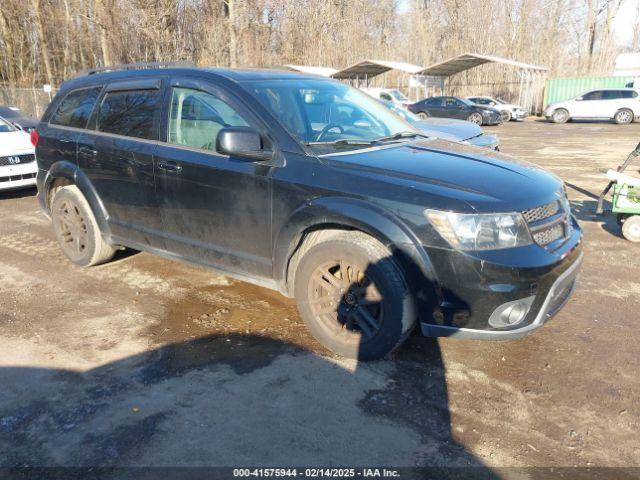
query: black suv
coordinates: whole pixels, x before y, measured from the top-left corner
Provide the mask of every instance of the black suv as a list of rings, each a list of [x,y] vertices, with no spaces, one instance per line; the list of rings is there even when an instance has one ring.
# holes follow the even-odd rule
[[[448,96],[440,96],[438,97],[430,97],[410,105],[407,107],[412,113],[426,117],[430,116],[460,119],[470,121],[480,125],[496,125],[502,122],[501,112],[494,108],[485,106],[477,105],[466,99]]]
[[[302,318],[318,341],[341,355],[366,359],[380,358],[401,343],[419,322],[424,335],[493,339],[518,338],[542,325],[570,296],[582,257],[580,228],[571,213],[561,180],[537,167],[488,150],[426,137],[380,103],[361,92],[337,81],[281,71],[153,67],[86,74],[64,83],[32,137],[37,146],[39,203],[52,219],[55,235],[64,253],[77,265],[90,266],[109,260],[117,248],[128,247],[219,269],[234,277],[271,288],[297,300]]]

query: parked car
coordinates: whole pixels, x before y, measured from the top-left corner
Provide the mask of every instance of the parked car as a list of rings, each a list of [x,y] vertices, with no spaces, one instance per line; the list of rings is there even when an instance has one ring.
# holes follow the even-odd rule
[[[476,146],[489,148],[493,150],[499,150],[499,140],[497,136],[485,133],[480,126],[472,122],[462,120],[430,117],[425,119],[421,118],[409,111],[390,102],[382,102],[395,113],[400,116],[424,134],[430,137],[435,137],[447,140],[470,144]]]
[[[51,216],[56,239],[65,255],[78,266],[92,266],[109,260],[120,245],[215,268],[231,276],[271,288],[296,299],[301,316],[312,334],[324,345],[340,355],[368,360],[381,357],[402,343],[418,322],[424,335],[493,339],[516,339],[543,325],[569,299],[582,257],[581,230],[571,212],[561,180],[541,168],[492,151],[426,137],[369,95],[334,80],[281,71],[180,68],[139,67],[84,75],[64,83],[32,136],[38,159],[38,196],[41,207]]]
[[[19,108],[11,106],[0,106],[0,116],[11,123],[15,126],[24,131],[29,132],[34,129],[35,129],[38,123],[38,119],[27,115],[22,112]]]
[[[383,88],[361,88],[361,90],[365,92],[371,96],[375,98],[386,102],[390,102],[397,105],[404,107],[408,106],[411,102],[409,100],[401,91],[397,89]]]
[[[0,117],[0,191],[27,187],[36,185],[36,175],[38,170],[35,158],[33,146],[30,141],[29,134],[19,129],[6,120]]]
[[[465,99],[456,97],[446,96],[440,96],[438,97],[431,97],[409,105],[408,109],[412,112],[419,115],[423,118],[429,117],[436,117],[455,118],[470,121],[479,125],[496,125],[502,123],[502,118],[500,112],[494,108],[477,105]]]
[[[527,111],[524,107],[506,102],[496,97],[484,96],[475,96],[466,98],[477,105],[493,107],[501,112],[503,122],[508,122],[512,120],[519,121],[524,121],[528,115]]]
[[[564,123],[573,119],[606,120],[612,120],[618,124],[628,124],[640,117],[640,103],[637,90],[629,88],[613,88],[609,89],[599,89],[589,91],[573,99],[549,105],[544,112],[544,116],[555,123]]]

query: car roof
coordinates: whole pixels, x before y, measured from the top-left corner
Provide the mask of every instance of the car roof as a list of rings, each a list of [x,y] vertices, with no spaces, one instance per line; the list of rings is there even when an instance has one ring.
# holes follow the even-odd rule
[[[611,87],[606,87],[608,88],[593,88],[589,90],[588,89],[585,93],[589,92],[598,91],[638,91],[638,88],[622,87],[615,88]]]
[[[166,75],[199,75],[203,77],[212,77],[225,78],[236,83],[240,83],[261,80],[304,80],[313,79],[331,81],[336,81],[318,75],[275,69],[255,69],[251,68],[241,69],[202,67],[174,67],[170,68],[152,68],[132,70],[118,70],[88,74],[81,74],[63,83],[63,89],[72,88],[120,79],[141,78],[149,76]]]

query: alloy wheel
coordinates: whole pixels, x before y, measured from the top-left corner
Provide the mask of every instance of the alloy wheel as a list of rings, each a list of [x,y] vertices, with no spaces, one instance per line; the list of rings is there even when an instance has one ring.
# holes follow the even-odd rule
[[[352,337],[364,342],[374,337],[380,329],[383,318],[382,297],[378,289],[365,274],[361,267],[345,260],[336,260],[321,265],[313,272],[308,288],[308,297],[309,305],[313,313],[327,329],[336,334]]]
[[[78,258],[84,255],[87,248],[88,240],[88,229],[84,218],[80,210],[76,204],[70,201],[66,200],[59,205],[57,219],[59,227],[59,234],[61,238],[61,245],[67,255],[73,258]]]

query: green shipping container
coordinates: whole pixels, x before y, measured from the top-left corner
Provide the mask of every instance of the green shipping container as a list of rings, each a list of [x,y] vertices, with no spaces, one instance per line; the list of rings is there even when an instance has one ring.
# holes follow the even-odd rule
[[[634,77],[569,77],[563,78],[548,79],[545,86],[544,103],[545,108],[550,104],[574,98],[590,90],[600,88],[621,88],[634,81]]]

